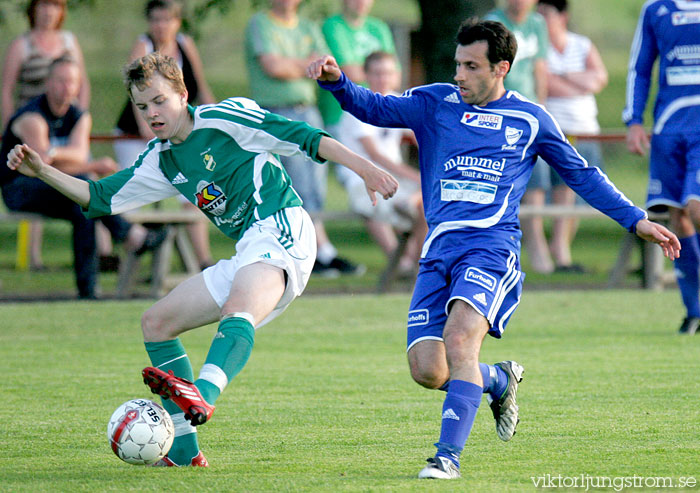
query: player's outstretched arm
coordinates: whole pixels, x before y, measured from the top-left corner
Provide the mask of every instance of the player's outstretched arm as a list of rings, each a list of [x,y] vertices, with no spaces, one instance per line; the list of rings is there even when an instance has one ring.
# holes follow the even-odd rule
[[[325,55],[312,62],[307,68],[307,77],[321,81],[334,82],[340,79],[342,72],[334,57],[329,55]]]
[[[636,234],[643,239],[650,242],[660,244],[665,256],[672,260],[679,258],[681,246],[677,236],[665,227],[657,223],[652,222],[647,219],[642,219],[636,223]]]
[[[14,146],[8,155],[7,166],[11,169],[30,177],[35,177],[40,179],[83,207],[87,209],[90,198],[89,186],[86,181],[71,176],[43,162],[39,154],[26,144]]]
[[[396,192],[398,188],[398,183],[393,176],[376,166],[371,162],[353,152],[342,144],[334,139],[324,136],[320,140],[318,153],[320,157],[340,164],[350,169],[359,175],[364,180],[368,194],[374,206],[378,202],[374,193],[378,193],[385,199],[392,197]]]

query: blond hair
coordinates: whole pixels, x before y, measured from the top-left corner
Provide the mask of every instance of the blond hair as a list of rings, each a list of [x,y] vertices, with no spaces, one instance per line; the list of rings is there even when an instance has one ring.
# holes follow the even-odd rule
[[[159,52],[152,52],[126,65],[123,70],[123,81],[130,96],[132,88],[135,85],[140,91],[150,86],[154,75],[159,74],[169,82],[174,90],[178,93],[182,93],[186,92],[186,87],[184,81],[182,72],[176,61],[170,56],[164,55]]]

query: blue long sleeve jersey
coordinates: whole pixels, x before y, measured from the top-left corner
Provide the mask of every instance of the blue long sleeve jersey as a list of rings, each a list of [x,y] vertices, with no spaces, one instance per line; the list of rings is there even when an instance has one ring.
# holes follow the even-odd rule
[[[653,64],[659,58],[659,85],[654,111],[654,133],[685,133],[696,127],[700,117],[700,1],[676,0],[650,0],[645,3],[642,9],[631,48],[627,85],[626,104],[622,117],[626,124],[641,124],[650,89]]]
[[[321,87],[330,90],[344,109],[363,121],[379,127],[412,128],[418,141],[423,202],[429,230],[422,252],[424,258],[438,256],[440,252],[463,248],[466,242],[483,244],[491,248],[519,249],[520,231],[518,217],[519,205],[536,159],[540,155],[558,172],[565,182],[589,203],[631,231],[646,214],[616,189],[603,172],[587,163],[569,143],[551,115],[542,107],[527,100],[514,91],[507,91],[503,97],[484,106],[473,106],[463,102],[456,85],[439,83],[410,89],[400,96],[381,96],[353,83],[343,75],[336,83],[320,82]]]

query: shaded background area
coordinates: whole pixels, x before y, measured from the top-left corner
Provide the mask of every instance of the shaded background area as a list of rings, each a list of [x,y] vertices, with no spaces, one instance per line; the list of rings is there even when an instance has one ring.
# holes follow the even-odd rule
[[[83,48],[92,89],[91,111],[94,119],[94,134],[110,134],[127,97],[121,83],[120,71],[127,58],[133,42],[146,28],[142,0],[73,0],[64,27],[76,34]],[[466,17],[489,9],[493,0],[376,0],[371,15],[385,19],[392,27],[403,62],[405,87],[437,80],[452,81],[454,37],[458,24]],[[256,6],[266,2],[251,0],[186,0],[185,15],[202,57],[206,76],[217,98],[249,95],[247,75],[244,62],[243,31]],[[588,35],[598,47],[610,73],[610,84],[598,95],[599,119],[604,131],[623,131],[620,115],[623,107],[629,50],[642,0],[570,0],[571,30]],[[50,269],[47,273],[19,272],[14,270],[17,223],[0,224],[0,298],[18,295],[73,295],[73,281],[70,269],[70,229],[68,224],[52,221],[46,223],[45,259]],[[573,245],[573,257],[593,272],[585,276],[528,274],[526,289],[569,286],[602,287],[615,260],[624,231],[613,221],[593,219],[584,221]],[[329,231],[343,255],[366,264],[369,272],[363,278],[311,279],[309,292],[354,292],[372,290],[385,263],[384,255],[370,239],[360,221],[336,221],[328,224]],[[638,204],[643,204],[647,178],[647,159],[629,155],[622,142],[603,144],[607,172],[622,191]],[[0,52],[4,53],[11,40],[27,29],[24,0],[5,0],[0,3]],[[340,0],[304,0],[301,13],[319,21],[339,10]],[[347,199],[344,189],[331,178],[327,210],[347,210]],[[215,259],[234,254],[233,244],[211,226],[211,239]],[[100,279],[105,294],[113,291],[117,275],[103,274]],[[100,143],[93,146],[93,155],[112,155],[111,144]],[[636,287],[639,278],[631,275],[627,285]],[[397,283],[396,289],[410,289],[411,283]],[[148,277],[148,259],[144,260],[143,277]],[[523,269],[528,272],[528,258],[523,254]],[[196,10],[204,5],[211,5],[207,12]],[[176,259],[174,269],[180,267]]]

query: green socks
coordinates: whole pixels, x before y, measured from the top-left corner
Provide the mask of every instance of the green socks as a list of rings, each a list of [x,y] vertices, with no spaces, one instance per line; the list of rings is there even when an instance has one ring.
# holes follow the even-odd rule
[[[218,331],[214,338],[205,362],[195,383],[204,398],[208,403],[213,404],[226,386],[243,368],[249,359],[254,343],[254,329],[252,316],[247,313],[235,313],[220,322]]]
[[[175,428],[175,438],[172,446],[167,456],[178,465],[189,465],[191,461],[199,452],[196,430],[189,422],[185,420],[183,411],[170,400],[161,399],[163,406],[172,417]],[[176,376],[192,381],[194,376],[191,364],[183,346],[179,339],[160,342],[146,342],[145,346],[153,366],[165,371],[172,370]]]
[[[247,313],[234,313],[221,321],[198,379],[194,382],[205,400],[212,405],[226,386],[242,369],[249,359],[254,342],[254,334],[253,317]],[[178,465],[190,465],[191,461],[199,452],[196,430],[184,417],[184,413],[171,400],[162,400],[164,407],[172,417],[175,428],[175,440],[167,456]],[[193,373],[190,361],[179,339],[156,342],[146,342],[145,345],[153,366],[165,371],[173,370],[174,375],[192,381]]]

